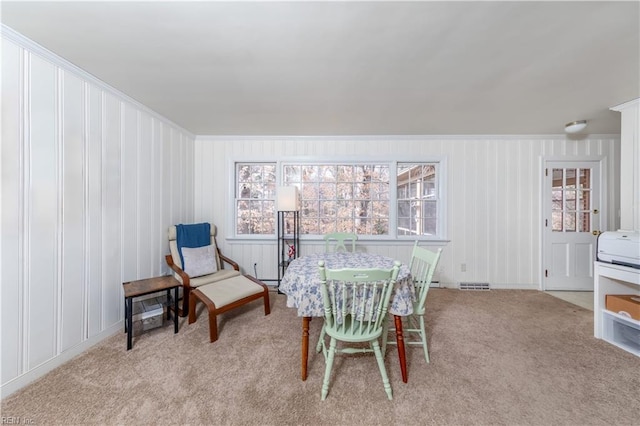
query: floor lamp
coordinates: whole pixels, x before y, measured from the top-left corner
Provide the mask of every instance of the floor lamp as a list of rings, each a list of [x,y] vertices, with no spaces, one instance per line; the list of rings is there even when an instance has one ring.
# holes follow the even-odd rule
[[[277,188],[276,197],[276,206],[278,218],[277,223],[278,253],[278,291],[282,279],[287,268],[290,262],[299,256],[300,240],[300,235],[299,231],[300,225],[299,213],[300,207],[298,188],[295,186],[281,186]]]

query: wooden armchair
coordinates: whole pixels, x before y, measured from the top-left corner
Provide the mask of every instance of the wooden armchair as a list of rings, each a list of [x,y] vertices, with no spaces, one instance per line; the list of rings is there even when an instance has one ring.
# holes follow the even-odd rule
[[[264,301],[265,316],[270,313],[268,288],[265,284],[250,276],[241,274],[239,266],[236,262],[223,255],[217,246],[215,239],[216,227],[210,224],[210,245],[196,248],[182,247],[182,254],[185,260],[186,272],[184,269],[177,242],[177,226],[170,226],[168,233],[170,252],[165,258],[168,265],[172,270],[176,279],[182,284],[183,292],[182,304],[178,314],[183,317],[189,313],[189,323],[196,322],[196,302],[199,301],[205,304],[209,312],[210,334],[211,343],[217,339],[217,315],[263,297]],[[230,265],[232,269],[224,269],[225,264]]]

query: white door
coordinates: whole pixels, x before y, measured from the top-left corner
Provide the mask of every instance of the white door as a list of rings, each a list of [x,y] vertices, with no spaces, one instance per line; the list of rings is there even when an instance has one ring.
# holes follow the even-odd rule
[[[543,198],[544,198],[543,265],[543,290],[593,291],[593,263],[595,259],[597,236],[600,232],[600,224],[605,223],[602,217],[600,201],[601,175],[599,161],[582,161],[578,162],[556,161],[545,161],[545,168]]]

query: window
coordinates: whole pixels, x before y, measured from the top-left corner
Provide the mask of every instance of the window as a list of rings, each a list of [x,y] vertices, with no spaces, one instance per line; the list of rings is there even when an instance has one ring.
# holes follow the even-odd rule
[[[374,162],[331,163],[309,162],[236,163],[236,236],[275,235],[275,202],[276,174],[280,177],[278,185],[298,186],[301,198],[301,235],[319,236],[329,232],[354,232],[360,235],[384,238],[423,237],[443,238],[443,204],[440,199],[440,162]]]
[[[591,226],[591,169],[586,168],[582,169],[568,168],[569,169],[557,168],[552,169],[552,232],[590,232]]]
[[[389,235],[389,165],[371,164],[293,164],[284,166],[283,185],[294,185],[299,187],[301,195],[301,234],[321,235],[331,232],[354,232],[360,235]]]
[[[436,182],[436,165],[419,163],[399,163],[397,174],[397,235],[411,235],[416,236],[437,234],[438,193]]]
[[[276,163],[237,163],[236,168],[236,189],[235,193],[236,217],[236,235],[252,235],[275,234],[275,209]]]

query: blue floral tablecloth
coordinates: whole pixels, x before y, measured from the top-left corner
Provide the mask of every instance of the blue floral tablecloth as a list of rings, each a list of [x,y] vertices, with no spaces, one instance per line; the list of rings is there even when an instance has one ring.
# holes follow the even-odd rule
[[[340,252],[338,253],[316,253],[295,259],[289,264],[280,284],[279,290],[287,296],[287,307],[296,308],[298,316],[305,317],[320,317],[324,316],[320,279],[318,267],[318,262],[324,259],[326,267],[330,269],[347,268],[392,268],[395,259],[377,254],[357,252],[356,253]],[[389,312],[394,315],[405,316],[413,313],[413,301],[415,297],[415,292],[411,280],[408,265],[402,264],[399,272],[397,281],[392,294]]]

